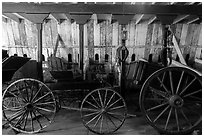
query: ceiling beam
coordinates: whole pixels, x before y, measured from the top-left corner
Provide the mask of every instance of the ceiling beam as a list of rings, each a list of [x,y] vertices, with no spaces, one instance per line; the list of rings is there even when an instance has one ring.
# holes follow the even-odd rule
[[[174,20],[173,24],[175,24],[181,21],[190,16],[191,15],[181,15],[177,16],[178,17]]]
[[[52,12],[59,13],[80,13],[110,14],[187,14],[198,15],[202,15],[202,5],[152,5],[139,5],[137,4],[133,5],[115,4],[97,4],[91,5],[93,4],[75,4],[63,5],[63,3],[57,4],[51,4],[47,5],[42,3],[16,3],[2,2],[2,12],[5,13],[12,13],[16,12],[27,13],[48,13]]]
[[[3,13],[1,14],[17,22],[18,23],[22,22],[21,21],[21,19],[15,15],[11,13]]]
[[[157,18],[156,16],[153,17],[149,19],[151,20],[148,21],[148,25],[153,23]]]
[[[70,18],[75,20],[77,24],[82,24],[83,25],[84,24],[90,19],[92,15],[91,14],[89,15],[69,15],[72,17]]]

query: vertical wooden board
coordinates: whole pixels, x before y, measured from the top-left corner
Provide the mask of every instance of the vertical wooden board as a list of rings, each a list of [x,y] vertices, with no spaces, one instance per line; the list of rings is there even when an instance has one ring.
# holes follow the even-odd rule
[[[187,46],[191,45],[192,37],[194,32],[195,26],[195,24],[189,24],[189,25],[186,38],[185,43],[185,45],[189,45]]]
[[[96,19],[94,19],[94,46],[99,46],[100,44],[100,24],[98,24]]]
[[[22,47],[23,46],[27,46],[28,44],[26,36],[27,38],[26,34],[25,27],[25,20],[22,20],[21,23],[20,22],[18,28],[19,26],[19,33]]]
[[[73,60],[75,63],[79,63],[79,49],[80,48],[76,47],[72,50],[74,50],[73,53],[74,51],[73,56]]]
[[[141,39],[141,44],[140,42],[141,46],[145,46],[147,33],[148,25],[146,24],[142,24],[141,27],[142,27],[141,30],[141,35],[140,33],[141,37],[140,36]]]
[[[93,60],[94,54],[93,56],[94,52],[94,37],[93,24],[93,20],[91,20],[87,23],[87,27],[88,41],[88,54],[89,58],[92,58]]]
[[[190,62],[188,63],[193,64],[195,60],[196,51],[196,47],[193,47],[191,46],[189,54],[190,54],[189,60]]]
[[[63,46],[61,44],[61,43],[65,43],[63,45],[65,44],[65,46],[67,42],[66,29],[65,31],[66,27],[66,21],[64,21],[60,24],[58,24],[59,31],[58,29],[58,31],[61,37],[61,40],[63,41],[59,42],[58,48],[59,47]]]
[[[144,58],[148,60],[151,49],[152,34],[153,32],[153,24],[151,24],[147,26],[146,40],[145,45]]]
[[[138,59],[144,58],[144,56],[145,48],[141,47],[143,48],[139,48],[138,51]]]
[[[132,46],[130,47],[135,46],[135,24],[132,20],[129,26],[130,27],[129,34],[129,46]]]
[[[127,35],[126,46],[129,47],[130,45],[130,23],[132,22],[129,22],[126,27]]]
[[[118,25],[118,46],[121,46],[122,44],[122,36],[121,38],[122,33],[122,29],[121,25]]]
[[[160,56],[161,48],[155,48],[154,53],[151,54],[153,54],[152,59],[153,62],[158,62],[159,56]]]
[[[159,24],[155,23],[154,26],[153,30],[152,39],[151,45],[156,46],[158,43],[158,36],[159,28]]]
[[[32,27],[31,29],[32,25],[31,22],[27,20],[25,20],[25,26],[27,39],[28,43],[28,47],[32,47],[33,46],[32,43],[32,35],[33,37],[32,31]]]
[[[68,43],[65,45],[68,45],[68,47],[72,47],[72,43],[71,32],[72,28],[71,27],[71,21],[70,20],[66,20],[67,24],[66,29],[67,27],[67,31]],[[77,45],[79,45],[78,43]]]
[[[11,21],[11,24],[14,38],[15,44],[16,45],[21,45],[20,37],[19,32],[18,23],[14,21]]]
[[[108,46],[112,46],[112,26],[111,22],[107,20],[106,23],[107,27],[106,28],[106,45]]]
[[[163,45],[163,28],[162,24],[159,24],[158,26],[158,30],[157,43],[156,41],[157,45]]]
[[[202,24],[200,24],[200,30],[201,30],[199,35],[198,46],[201,47],[202,47]]]
[[[15,46],[15,43],[12,29],[11,21],[12,20],[8,19],[6,24],[9,41],[9,43],[10,45],[8,46],[13,47]]]
[[[101,24],[100,22],[100,34],[101,32],[100,38],[100,42],[101,40],[100,45],[102,46],[106,46],[106,23],[104,20]]]
[[[108,60],[108,62],[112,64],[112,47],[108,47],[106,53],[107,54],[109,55]],[[104,57],[105,59],[105,56]]]
[[[43,24],[43,34],[44,40],[45,44],[44,42],[45,47],[54,47],[52,48],[54,49],[55,44],[52,46],[53,40],[52,42],[51,31],[50,26],[51,28],[51,24],[50,21],[51,23],[50,19],[48,22]]]
[[[202,59],[202,49],[203,48],[197,47],[195,53],[195,58],[198,59]]]
[[[101,59],[99,59],[101,63],[104,62],[105,62],[105,48],[100,48],[100,52],[99,57]]]
[[[84,47],[87,47],[88,45],[88,39],[87,28],[87,24],[84,24]],[[71,39],[73,40],[74,38]],[[73,37],[73,35],[71,36]]]
[[[141,46],[141,44],[142,38],[141,40],[142,36],[142,31],[143,27],[142,29],[142,24],[137,24],[137,39],[136,46]]]
[[[9,37],[7,31],[7,23],[3,21],[2,22],[2,46],[4,47],[8,47],[9,45]]]
[[[76,24],[76,46],[80,47],[79,46],[79,38],[80,40],[79,35],[79,24]]]
[[[88,48],[84,48],[84,62],[88,62],[89,60],[88,52]]]
[[[32,29],[31,28],[32,32],[32,41],[33,47],[36,47],[37,49],[38,45],[38,34],[37,25],[33,23],[31,23]],[[51,42],[51,37],[50,40]]]
[[[112,45],[117,47],[118,45],[118,36],[119,32],[118,27],[118,22],[114,22],[116,23],[113,23],[113,27],[112,36]]]
[[[178,43],[180,43],[182,30],[183,24],[176,24],[176,28],[175,35],[177,39]]]
[[[127,48],[129,52],[128,58],[126,60],[127,62],[131,62],[131,58],[134,53],[133,48],[131,47],[127,47]]]
[[[116,52],[117,48],[113,47],[115,48],[112,48],[112,63],[115,64],[116,62]]]
[[[58,31],[57,23],[58,23],[55,19],[51,19],[50,22],[51,22],[50,26],[51,24],[51,33],[52,45],[49,46],[54,47],[55,46],[57,41],[58,35],[59,34]]]
[[[194,31],[192,38],[191,45],[194,46],[198,46],[198,42],[201,29],[201,25],[197,24],[195,24]]]
[[[181,36],[179,45],[185,45],[185,41],[187,36],[188,29],[188,25],[187,24],[183,24],[182,31],[181,32]]]
[[[75,37],[76,33],[75,31],[76,29],[76,22],[73,22],[71,25],[71,33],[72,41],[72,45],[75,46],[76,44],[76,35]],[[86,31],[85,32],[86,27],[85,26],[87,25],[84,25],[84,34]],[[84,43],[85,43],[85,42],[84,41]]]
[[[138,36],[139,24],[136,24],[135,27],[135,43],[134,41],[135,45],[133,46],[138,46]]]

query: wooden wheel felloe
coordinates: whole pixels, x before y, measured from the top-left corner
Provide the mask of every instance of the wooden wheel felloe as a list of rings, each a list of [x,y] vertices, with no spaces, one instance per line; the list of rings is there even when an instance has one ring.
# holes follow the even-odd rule
[[[52,122],[55,115],[56,109],[56,103],[55,98],[53,94],[49,88],[43,83],[37,80],[28,78],[24,78],[26,79],[21,79],[14,82],[8,86],[4,92],[3,97],[2,103],[3,105],[3,114],[5,118],[11,127],[15,130],[19,132],[28,133],[34,133],[38,132],[46,127]]]
[[[190,133],[201,123],[202,117],[202,87],[201,76],[195,72],[191,70],[186,68],[176,67],[167,67],[169,68],[164,68],[157,71],[150,76],[145,82],[141,90],[140,97],[139,101],[141,110],[144,114],[148,122],[161,133],[170,134],[186,134]]]
[[[126,104],[124,100],[121,96],[120,94],[113,90],[108,88],[102,88],[94,90],[87,95],[82,102],[81,109],[81,116],[83,123],[87,129],[97,134],[109,134],[113,133],[121,127],[125,120],[127,113],[127,109]]]

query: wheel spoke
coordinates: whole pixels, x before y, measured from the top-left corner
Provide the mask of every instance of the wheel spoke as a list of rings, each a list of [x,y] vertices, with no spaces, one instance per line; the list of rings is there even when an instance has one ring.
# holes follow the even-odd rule
[[[119,116],[123,117],[123,114],[110,112],[107,112],[108,114],[113,115]]]
[[[169,70],[170,82],[171,87],[172,95],[174,95],[174,89],[172,76],[172,72],[170,71]]]
[[[43,102],[41,103],[35,103],[35,105],[43,105],[54,104],[55,106],[55,102]]]
[[[123,121],[117,117],[113,115],[108,112],[107,113],[109,116],[118,120],[121,122]]]
[[[93,96],[91,94],[92,99],[95,101],[98,106],[97,108],[100,108],[101,107]]]
[[[106,107],[109,108],[110,108],[115,104],[123,98],[120,98],[108,106]]]
[[[20,125],[20,121],[21,123],[23,119],[25,114],[26,114],[26,110],[20,117],[14,126],[18,125],[19,123]]]
[[[101,111],[96,111],[98,112],[94,112],[89,114],[84,115],[83,117],[86,117],[94,115],[99,113]]]
[[[170,93],[166,87],[160,79],[161,78],[157,77],[158,80],[165,90],[166,92],[170,94]]]
[[[54,114],[54,111],[44,108],[36,106],[35,107],[35,108],[48,112],[53,112]]]
[[[43,128],[39,120],[38,121],[38,116],[37,118],[36,114],[34,110],[33,113],[37,121],[40,126],[41,130]]]
[[[21,110],[15,113],[8,119],[6,119],[10,122],[18,117],[24,113],[24,109]]]
[[[97,109],[99,109],[97,106],[86,100],[85,102],[86,102],[92,106]]]
[[[155,93],[160,96],[164,98],[168,99],[168,97],[165,92],[164,92],[160,90],[158,90],[150,86],[149,85],[150,90],[154,93]]]
[[[98,112],[99,110],[87,108],[82,108],[83,111],[89,111],[94,112]]]
[[[179,95],[182,95],[186,90],[196,79],[196,77],[183,89]]]
[[[89,121],[85,124],[87,125],[97,118],[97,117],[101,115],[101,113],[98,114]]]
[[[117,128],[117,127],[110,117],[109,114],[106,115],[107,117],[116,128]]]
[[[102,107],[104,107],[104,106],[100,93],[98,89],[98,94],[100,102]]]
[[[177,130],[180,131],[179,122],[177,111],[176,107],[175,109],[175,115],[177,127]]]
[[[168,102],[165,102],[165,103],[155,106],[151,108],[147,109],[147,112],[161,107],[168,104]]]
[[[100,129],[100,133],[102,133],[103,123],[103,115],[101,119]]]
[[[107,88],[105,92],[104,103],[105,108],[106,107],[106,103],[107,93]]]
[[[30,110],[31,122],[32,131],[34,131],[33,120],[32,112]]]
[[[121,106],[115,107],[114,108],[110,108],[109,110],[113,110],[120,109],[125,107],[125,105]]]
[[[112,99],[115,94],[115,91],[105,106],[105,108],[108,106]]]
[[[178,84],[177,86],[176,93],[177,95],[178,93],[182,79],[183,79],[184,72],[183,70]]]
[[[202,92],[202,89],[200,89],[198,90],[193,92],[185,95],[182,97],[187,97],[197,93]]]
[[[42,113],[40,112],[38,108],[35,109],[35,110],[46,119],[50,122],[52,121]]]
[[[33,102],[34,103],[35,103],[39,101],[44,98],[50,94],[50,92],[47,93]]]
[[[17,88],[16,82],[14,85],[15,87],[21,95],[23,100],[25,100],[25,102],[28,102],[28,100],[26,100],[26,97],[25,99],[21,92],[19,88],[18,86]],[[13,95],[16,97],[18,98],[17,94],[16,96],[15,96],[13,92],[12,96]],[[10,91],[9,93],[11,93]]]
[[[28,116],[28,112],[26,110],[27,114],[26,112],[26,117],[23,129],[24,131],[27,123]]]
[[[169,112],[165,126],[165,130],[166,130],[169,122],[169,120],[171,116],[172,110],[172,106]]]
[[[156,118],[153,122],[155,123],[165,112],[169,107],[168,105]]]
[[[99,121],[102,116],[103,115],[100,115],[94,125],[94,129],[96,127]]]
[[[162,78],[161,82],[163,83],[164,81],[164,77],[165,79],[166,72],[164,72]],[[160,84],[160,87],[162,87],[162,84]]]
[[[33,102],[41,90],[43,86],[42,84],[41,86],[37,92],[32,99],[31,102]]]
[[[193,126],[192,125],[190,121],[187,117],[183,111],[182,107],[181,110],[180,108],[181,113],[189,125],[189,126]]]

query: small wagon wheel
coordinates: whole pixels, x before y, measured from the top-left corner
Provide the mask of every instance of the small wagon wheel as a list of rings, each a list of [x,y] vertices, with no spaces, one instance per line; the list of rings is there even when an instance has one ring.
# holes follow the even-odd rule
[[[113,133],[121,127],[125,120],[127,113],[127,109],[126,104],[124,100],[121,96],[120,94],[113,90],[108,88],[100,88],[94,90],[87,95],[82,102],[81,107],[81,116],[83,123],[87,129],[97,134],[109,134]]]
[[[195,127],[199,125],[202,119],[202,87],[201,76],[195,72],[191,70],[186,68],[176,67],[168,67],[159,70],[152,74],[145,82],[141,90],[139,101],[140,107],[150,125],[151,125],[161,133],[170,134],[187,134],[192,132],[195,128]]]
[[[51,90],[43,83],[37,80],[28,78],[24,78],[26,79],[21,79],[14,82],[8,86],[4,92],[3,97],[2,103],[3,105],[3,114],[5,118],[11,127],[15,130],[19,132],[28,133],[34,133],[38,132],[46,127],[52,122],[55,115],[56,109],[56,103],[55,98]]]

